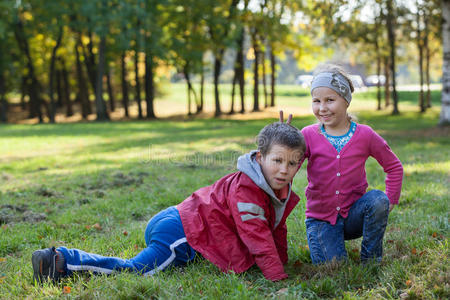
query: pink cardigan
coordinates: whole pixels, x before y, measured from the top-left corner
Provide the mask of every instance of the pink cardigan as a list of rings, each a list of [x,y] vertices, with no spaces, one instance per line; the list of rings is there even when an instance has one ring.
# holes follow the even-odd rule
[[[401,162],[391,150],[385,140],[381,137],[367,125],[358,124],[354,135],[339,153],[335,149],[321,133],[318,123],[305,127],[302,131],[307,145],[305,156],[308,160],[307,173],[308,185],[305,192],[307,200],[306,207],[306,216],[330,222],[330,224],[335,225],[338,214],[345,218],[353,203],[357,201],[365,193],[368,186],[365,169],[365,163],[369,156],[374,157],[382,167],[387,176],[385,182],[387,195],[391,204],[397,204],[400,196],[403,176],[403,168]]]

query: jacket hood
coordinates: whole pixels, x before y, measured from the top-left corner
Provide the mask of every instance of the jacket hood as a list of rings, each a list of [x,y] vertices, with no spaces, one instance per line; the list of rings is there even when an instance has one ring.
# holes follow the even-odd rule
[[[283,203],[277,197],[272,189],[267,182],[262,172],[260,164],[256,160],[256,154],[260,151],[256,150],[252,150],[252,151],[239,157],[237,163],[237,169],[242,172],[249,176],[252,181],[259,187],[265,191],[271,198],[274,205],[279,207],[280,206],[285,206],[287,200]],[[287,199],[289,199],[291,192],[291,184],[289,184],[289,190]]]

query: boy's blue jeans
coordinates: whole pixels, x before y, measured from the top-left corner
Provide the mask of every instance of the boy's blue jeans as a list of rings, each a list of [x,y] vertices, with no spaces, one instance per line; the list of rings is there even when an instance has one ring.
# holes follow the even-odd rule
[[[328,262],[334,259],[339,260],[347,259],[347,253],[345,247],[345,240],[355,239],[362,236],[360,257],[362,262],[372,259],[381,260],[382,256],[383,238],[387,223],[389,212],[389,200],[384,192],[377,190],[371,190],[354,203],[349,211],[347,218],[338,215],[336,224],[332,225],[328,222],[312,218],[307,218],[305,222],[308,242],[311,257],[313,264],[318,264]]]
[[[119,271],[128,271],[137,272],[146,275],[152,275],[156,272],[165,269],[170,266],[182,266],[194,259],[196,252],[187,242],[186,238],[178,210],[174,207],[170,207],[156,214],[148,223],[145,233],[145,241],[147,245],[136,257],[129,259],[124,259],[116,257],[107,257],[92,253],[88,253],[78,249],[69,249],[65,247],[59,247],[57,250],[63,254],[66,263],[65,270],[67,276],[76,271],[91,271],[95,273],[100,273],[109,274]]]

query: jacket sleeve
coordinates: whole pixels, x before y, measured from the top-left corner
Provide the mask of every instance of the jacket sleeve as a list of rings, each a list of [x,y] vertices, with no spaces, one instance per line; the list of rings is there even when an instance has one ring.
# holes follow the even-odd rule
[[[267,197],[264,192],[259,189],[253,189],[250,187],[240,186],[236,191],[234,196],[230,201],[230,208],[237,230],[239,236],[248,249],[250,253],[254,258],[256,263],[261,270],[266,279],[273,281],[277,281],[289,277],[284,271],[283,264],[273,237],[272,231],[270,229],[268,220],[270,211],[268,204],[264,201]]]
[[[383,168],[383,169],[386,174],[385,184],[386,186],[386,194],[391,204],[397,204],[400,196],[402,184],[403,176],[403,167],[400,161],[397,157],[392,151],[385,140],[374,131],[370,142],[370,155],[374,157]]]
[[[286,223],[283,224],[278,226],[273,233],[273,237],[278,251],[279,256],[283,264],[285,264],[288,262],[288,258],[287,249],[288,251],[287,242],[287,228]]]

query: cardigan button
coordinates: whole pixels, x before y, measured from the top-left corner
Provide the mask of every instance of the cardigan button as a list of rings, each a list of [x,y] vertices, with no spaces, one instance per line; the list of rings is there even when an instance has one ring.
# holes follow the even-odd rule
[[[340,176],[342,175],[339,173],[337,173],[338,178]]]
[[[336,207],[336,210],[339,211],[340,211],[341,208],[340,207]]]
[[[339,159],[340,157],[340,155],[337,155],[336,158]]]
[[[340,194],[339,193],[339,191],[336,191],[336,195]]]

